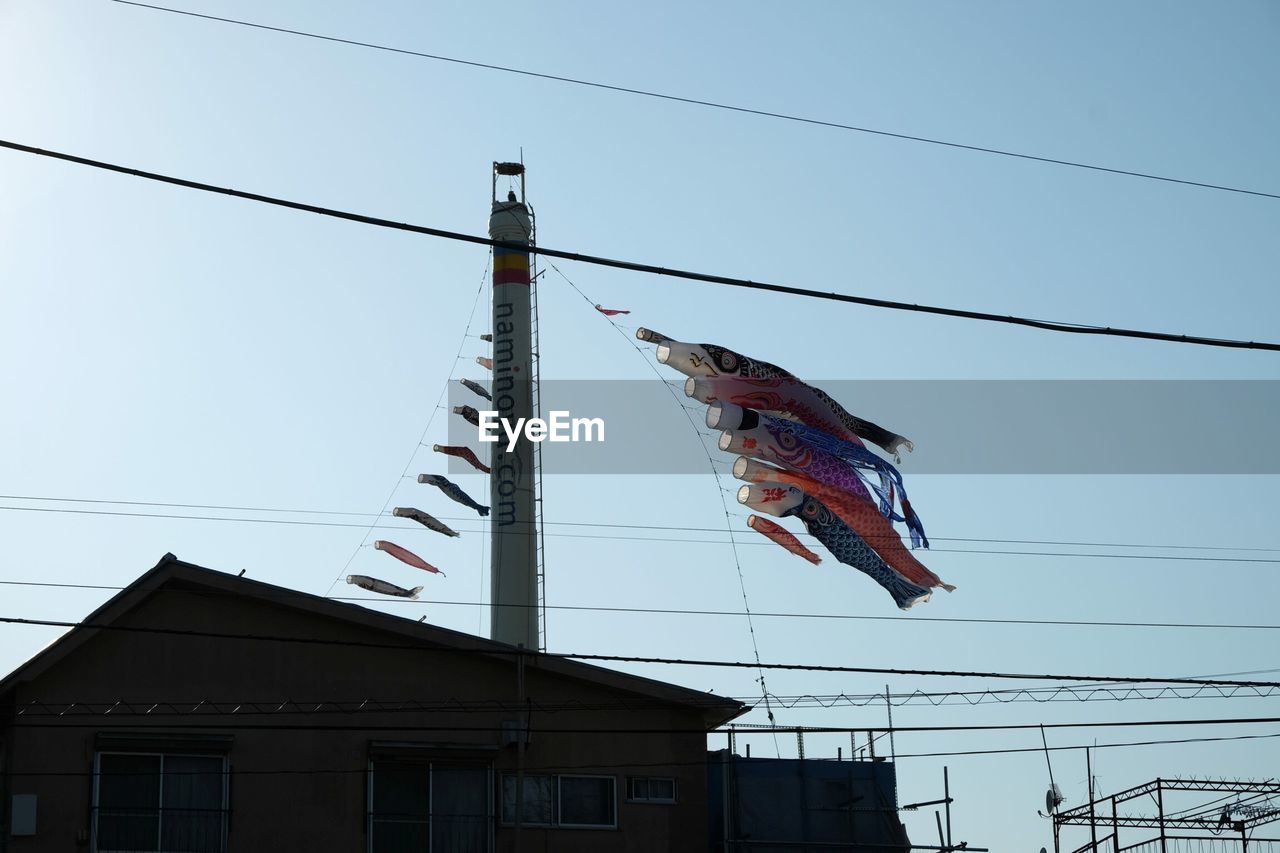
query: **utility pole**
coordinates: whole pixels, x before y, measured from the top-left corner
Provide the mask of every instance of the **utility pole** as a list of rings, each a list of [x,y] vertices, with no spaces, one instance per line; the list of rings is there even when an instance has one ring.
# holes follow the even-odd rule
[[[489,238],[509,244],[493,248],[492,379],[493,405],[500,419],[511,425],[533,417],[530,246],[534,239],[532,218],[525,202],[525,169],[522,163],[493,163],[493,198],[489,223]],[[522,433],[509,451],[505,434],[490,445],[491,567],[491,639],[532,650],[539,650],[536,542],[534,447]],[[519,196],[512,190],[502,201],[497,197],[499,176],[519,180]]]
[[[1088,787],[1089,809],[1092,851],[1096,853],[1098,845],[1093,783],[1090,752],[1086,747],[1086,764]]]

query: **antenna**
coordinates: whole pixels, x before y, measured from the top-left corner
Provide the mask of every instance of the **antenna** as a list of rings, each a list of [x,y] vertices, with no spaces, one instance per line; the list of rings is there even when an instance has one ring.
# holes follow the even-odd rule
[[[1050,785],[1045,794],[1045,812],[1037,812],[1043,817],[1052,817],[1056,812],[1057,807],[1065,800],[1061,791],[1054,781],[1047,743],[1043,725],[1040,728],[1045,753],[1046,763],[1049,773]]]

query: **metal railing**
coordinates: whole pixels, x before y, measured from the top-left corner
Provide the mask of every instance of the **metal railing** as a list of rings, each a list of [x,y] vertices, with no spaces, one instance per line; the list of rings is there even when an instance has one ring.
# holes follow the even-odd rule
[[[227,846],[228,809],[139,808],[99,807],[93,810],[93,853],[225,853]]]
[[[1253,838],[1243,839],[1237,834],[1228,830],[1218,836],[1165,836],[1163,840],[1159,837],[1148,839],[1133,845],[1129,845],[1119,848],[1119,853],[1280,853],[1280,839],[1268,838]]]

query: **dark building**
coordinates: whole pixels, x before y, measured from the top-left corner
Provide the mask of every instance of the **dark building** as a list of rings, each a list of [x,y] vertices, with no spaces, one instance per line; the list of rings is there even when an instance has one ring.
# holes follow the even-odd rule
[[[0,846],[8,853],[143,851],[308,851],[509,851],[519,845],[524,851],[706,851],[710,843],[706,733],[746,710],[730,699],[543,654],[522,654],[507,645],[187,564],[170,555],[73,629],[0,682],[0,749],[4,810]]]
[[[723,751],[710,754],[710,839],[715,853],[801,853],[812,850],[872,851],[886,853],[911,850],[907,832],[898,818],[895,765],[889,762],[746,758]]]

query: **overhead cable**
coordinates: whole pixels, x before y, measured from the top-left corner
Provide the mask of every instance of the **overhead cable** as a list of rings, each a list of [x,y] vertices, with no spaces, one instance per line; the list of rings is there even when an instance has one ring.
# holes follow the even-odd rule
[[[930,670],[919,669],[794,663],[757,663],[745,661],[649,657],[570,652],[551,653],[487,642],[473,646],[435,646],[270,634],[240,633],[89,622],[78,622],[17,617],[0,617],[0,623],[50,627],[60,627],[239,641],[258,641],[353,648],[368,648],[454,655],[475,654],[492,657],[530,658],[620,662],[720,668],[757,668],[817,672],[955,677],[1138,684],[1181,684],[1250,687],[1280,687],[1280,682],[1141,676],[1108,676],[1018,673],[990,671]]]
[[[999,625],[1182,629],[1242,630],[1280,630],[1280,624],[1247,624],[1213,623],[1109,621],[959,617],[938,617],[907,615],[888,615],[751,611],[756,617],[828,620],[907,622],[926,622]],[[745,611],[590,605],[548,605],[545,609],[569,611],[727,617],[743,618]],[[344,602],[360,602],[423,606],[502,607],[528,608],[542,606],[533,604],[421,599],[414,601],[405,599],[362,596],[327,596],[330,600]],[[43,581],[10,580],[0,580],[0,585],[42,588],[120,591],[126,588],[121,586]],[[193,595],[228,595],[232,594],[185,589],[178,592]]]
[[[387,514],[377,513],[296,508],[201,504],[93,498],[89,499],[62,497],[22,495],[0,495],[0,500],[13,500],[55,503],[92,504],[267,513],[363,517],[381,517]],[[1241,546],[1106,542],[955,537],[938,536],[931,533],[930,541],[1086,547],[1109,547],[1143,549],[1280,552],[1280,548]],[[543,522],[551,526],[721,533],[724,528],[680,525],[642,524],[618,522],[552,521]],[[439,515],[439,519],[445,521],[469,521],[472,517]]]
[[[258,23],[245,20],[217,16],[128,0],[114,0],[124,5],[340,44],[581,86],[614,92],[839,130],[1029,161],[1260,197],[1280,199],[1280,194],[1159,175],[958,142],[802,116],[623,86],[453,57]]]
[[[474,244],[520,251],[582,263],[707,283],[887,309],[1007,324],[1065,333],[1143,339],[1223,348],[1280,351],[1280,343],[1251,341],[1044,320],[1018,316],[919,304],[810,289],[679,269],[495,240],[485,237],[389,220],[160,174],[0,139],[0,147],[169,184],[364,224]]]
[[[0,511],[138,518],[147,518],[330,528],[387,529],[422,532],[422,528],[406,525],[380,524],[375,520],[371,525],[351,522],[272,518],[236,517],[170,513],[158,513],[60,507],[43,507],[0,505]],[[1031,556],[1073,558],[1095,558],[1173,562],[1204,562],[1229,563],[1280,564],[1280,558],[1199,556],[1029,551],[1021,550],[961,548],[932,548],[930,552],[995,556]],[[543,535],[559,538],[688,544],[725,545],[731,540],[679,537],[635,536],[618,534],[549,532]],[[735,543],[747,547],[773,547],[767,542],[753,541]],[[479,533],[475,528],[459,527],[461,533]],[[591,525],[595,527],[608,527],[612,525]],[[1239,549],[1263,551],[1267,549]]]

